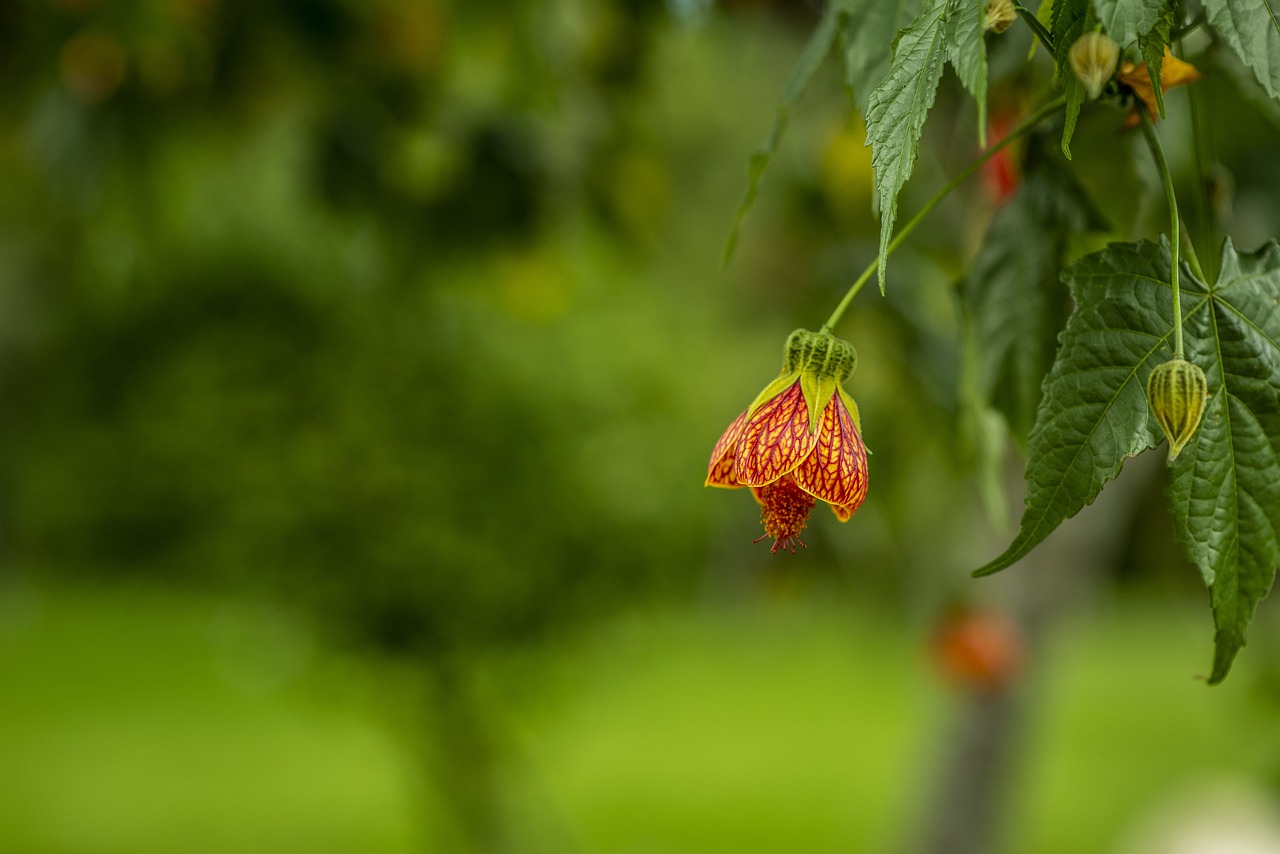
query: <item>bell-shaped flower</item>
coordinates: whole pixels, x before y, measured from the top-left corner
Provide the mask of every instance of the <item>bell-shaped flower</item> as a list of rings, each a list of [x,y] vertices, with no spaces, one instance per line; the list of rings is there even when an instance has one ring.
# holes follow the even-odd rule
[[[868,486],[867,451],[862,439],[857,405],[841,386],[857,364],[853,346],[824,332],[795,331],[788,339],[782,372],[728,428],[713,447],[705,485],[729,488],[748,486],[762,507],[761,519],[766,535],[775,539],[771,551],[805,544],[798,538],[816,501],[827,502],[839,520],[847,521],[864,500]]]

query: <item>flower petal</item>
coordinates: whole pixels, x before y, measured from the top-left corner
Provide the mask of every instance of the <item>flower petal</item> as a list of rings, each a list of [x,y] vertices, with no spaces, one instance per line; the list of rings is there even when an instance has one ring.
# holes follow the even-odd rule
[[[807,492],[837,508],[836,514],[844,520],[853,513],[865,497],[868,485],[868,466],[866,449],[844,399],[845,394],[836,394],[826,408],[819,426],[817,447],[795,471],[794,476],[798,485]]]
[[[707,478],[704,485],[728,488],[737,488],[742,485],[733,475],[734,462],[737,447],[747,415],[745,411],[735,419],[718,440],[713,449],[709,463]]]
[[[818,435],[810,432],[808,414],[801,383],[797,380],[790,387],[758,406],[746,422],[738,445],[733,474],[738,482],[751,486],[764,486],[791,472],[809,456],[818,442]]]

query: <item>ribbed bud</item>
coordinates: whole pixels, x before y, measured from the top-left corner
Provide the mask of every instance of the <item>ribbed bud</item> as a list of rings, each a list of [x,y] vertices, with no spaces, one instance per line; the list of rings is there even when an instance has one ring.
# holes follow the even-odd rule
[[[1169,461],[1173,461],[1193,436],[1201,420],[1207,401],[1207,381],[1204,372],[1194,364],[1182,359],[1174,359],[1156,367],[1150,375],[1147,388],[1147,395],[1152,412],[1170,444]]]
[[[1085,87],[1089,94],[1090,99],[1097,99],[1105,85],[1115,72],[1119,55],[1119,46],[1105,34],[1096,31],[1083,34],[1069,49],[1069,60],[1072,70],[1076,77]]]
[[[1008,29],[1017,18],[1016,8],[1012,0],[990,0],[987,7],[984,23],[984,30],[999,34]]]
[[[851,375],[856,365],[856,352],[850,344],[827,333],[796,329],[789,337],[786,345],[783,374],[799,373],[810,374],[820,379],[833,379],[840,384]]]

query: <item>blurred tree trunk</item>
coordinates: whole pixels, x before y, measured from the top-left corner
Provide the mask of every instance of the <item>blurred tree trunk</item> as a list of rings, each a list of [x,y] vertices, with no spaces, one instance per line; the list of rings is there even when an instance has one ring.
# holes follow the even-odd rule
[[[1094,503],[1067,522],[1019,564],[993,579],[973,582],[978,584],[1003,583],[1009,586],[1008,604],[1025,640],[1025,665],[1018,679],[1001,689],[971,691],[959,698],[947,723],[933,782],[927,790],[918,839],[908,849],[919,854],[992,854],[1007,848],[1008,816],[1018,813],[1017,781],[1028,717],[1035,714],[1043,675],[1038,672],[1045,635],[1072,606],[1092,597],[1104,570],[1114,565],[1123,551],[1136,501],[1149,493],[1147,486],[1162,468],[1163,452],[1152,452],[1129,462],[1121,476],[1106,487]]]

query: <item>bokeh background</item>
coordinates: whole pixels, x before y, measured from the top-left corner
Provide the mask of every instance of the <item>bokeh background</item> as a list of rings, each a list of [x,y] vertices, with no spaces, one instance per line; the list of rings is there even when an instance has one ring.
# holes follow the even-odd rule
[[[822,8],[815,2],[348,0],[10,0],[0,6],[0,850],[19,852],[736,852],[967,851],[1259,852],[1280,850],[1280,620],[1266,602],[1230,680],[1204,688],[1212,634],[1204,589],[1171,540],[1158,455],[1130,463],[1123,477],[1020,567],[979,582],[967,574],[1006,545],[1020,504],[1020,457],[993,414],[967,409],[956,284],[1018,175],[1017,154],[950,197],[894,260],[887,297],[864,292],[839,330],[861,353],[852,381],[872,455],[870,499],[848,525],[816,512],[801,555],[769,555],[750,496],[702,487],[707,454],[720,432],[776,372],[787,332],[819,325],[876,248],[869,151],[834,62],[822,68],[792,119],[727,267],[719,264],[753,150],[768,133],[783,84]],[[1208,75],[1197,87],[1201,188],[1189,101],[1173,93],[1164,133],[1202,254],[1226,233],[1249,250],[1280,231],[1280,120],[1218,44],[1190,43]],[[1165,216],[1153,169],[1117,107],[1084,114],[1072,164],[1112,231],[1072,237],[1068,254],[1159,231]],[[901,209],[910,213],[976,153],[974,107],[948,75]],[[1049,65],[1018,27],[992,44],[993,118],[1011,123],[1049,84]]]

